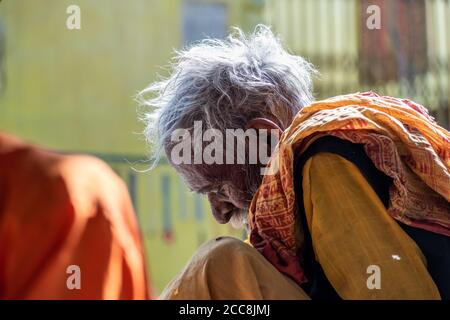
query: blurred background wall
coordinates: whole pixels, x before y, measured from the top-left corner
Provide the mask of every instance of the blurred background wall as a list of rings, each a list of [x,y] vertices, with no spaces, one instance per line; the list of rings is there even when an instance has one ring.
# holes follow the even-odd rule
[[[321,75],[317,80],[315,86],[316,98],[322,98],[352,92],[372,90],[380,94],[412,99],[426,106],[442,126],[449,127],[450,109],[450,0],[266,0],[264,8],[264,20],[281,34],[282,38],[294,54],[305,56],[320,69]],[[374,5],[380,7],[381,29],[369,29],[366,24],[372,13],[368,8]]]
[[[96,155],[108,162],[127,183],[134,203],[143,234],[152,284],[158,293],[182,267],[200,244],[217,235],[228,234],[243,238],[243,233],[214,223],[206,199],[190,193],[164,161],[155,170],[146,173],[137,171],[149,166],[145,161],[148,151],[141,133],[143,125],[137,121],[137,106],[133,99],[136,92],[167,71],[166,67],[173,51],[208,36],[223,38],[231,26],[238,26],[249,32],[259,23],[270,24],[293,53],[302,55],[315,64],[321,73],[314,84],[317,98],[365,90],[412,99],[428,107],[442,125],[449,127],[450,83],[450,0],[129,0],[2,0],[0,4],[0,58],[4,60],[0,73],[0,129],[46,147],[67,152],[82,152]],[[366,26],[367,8],[371,3],[381,7],[381,30],[369,30]],[[67,7],[74,4],[81,8],[81,30],[66,29]]]

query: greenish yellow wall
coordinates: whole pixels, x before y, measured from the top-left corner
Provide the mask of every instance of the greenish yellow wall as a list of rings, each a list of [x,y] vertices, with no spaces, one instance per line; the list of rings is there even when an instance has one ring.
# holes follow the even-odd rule
[[[142,129],[136,121],[136,107],[132,98],[136,91],[150,82],[161,64],[165,64],[172,49],[178,46],[179,40],[177,1],[139,0],[130,1],[90,0],[79,1],[51,0],[37,1],[31,0],[5,1],[0,6],[2,23],[6,29],[7,51],[6,55],[7,87],[1,100],[0,123],[1,128],[31,140],[59,149],[103,152],[144,153],[144,145],[133,132],[138,132]],[[67,16],[66,7],[71,4],[78,4],[81,9],[82,30],[68,30],[65,26]]]
[[[364,25],[362,21],[370,16],[362,6],[361,0],[266,0],[264,7],[264,21],[271,26],[280,36],[286,45],[293,53],[303,56],[315,64],[321,75],[315,79],[316,97],[320,99],[336,95],[354,92],[372,90],[381,94],[409,98],[425,105],[428,109],[436,111],[441,107],[447,105],[447,119],[450,87],[450,74],[449,69],[445,67],[450,59],[450,6],[447,0],[426,0],[426,30],[428,45],[428,57],[430,68],[425,75],[416,77],[414,94],[403,81],[390,81],[381,85],[368,87],[361,80],[360,70],[359,45],[361,29]],[[436,65],[439,60],[442,66]],[[448,122],[443,120],[441,124]]]
[[[180,0],[39,0],[8,0],[0,2],[0,22],[6,33],[6,86],[0,100],[0,130],[15,134],[27,140],[60,150],[85,152],[98,154],[110,163],[114,168],[129,184],[143,232],[152,283],[157,293],[179,271],[200,243],[219,234],[230,234],[241,236],[240,232],[233,232],[226,226],[219,226],[212,219],[205,199],[198,200],[186,190],[172,169],[163,164],[150,173],[137,173],[130,169],[131,165],[126,160],[144,159],[147,152],[143,137],[136,133],[142,132],[142,125],[137,121],[136,105],[132,98],[136,92],[155,79],[156,74],[166,72],[159,67],[167,64],[173,50],[181,45]],[[227,7],[230,25],[239,25],[248,31],[259,21],[262,2],[252,0],[226,1],[202,1],[224,3]],[[163,235],[163,179],[170,180],[168,190],[173,239],[168,241]],[[81,30],[67,30],[66,25],[66,7],[72,3],[81,7]],[[198,202],[203,210],[203,217],[199,216]]]

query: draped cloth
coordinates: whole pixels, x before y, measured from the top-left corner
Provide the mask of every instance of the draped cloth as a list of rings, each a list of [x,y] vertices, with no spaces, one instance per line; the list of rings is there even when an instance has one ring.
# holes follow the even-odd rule
[[[42,149],[0,132],[0,299],[147,299],[148,295],[143,249],[135,215],[125,184],[105,163],[93,157],[82,155],[64,155]]]
[[[293,170],[294,159],[305,151],[309,145],[319,137],[330,135],[359,144],[363,144],[365,152],[378,169],[394,180],[389,192],[390,202],[387,212],[393,218],[408,225],[444,235],[450,236],[450,176],[449,172],[450,160],[450,136],[448,131],[436,124],[423,106],[409,100],[390,97],[383,97],[371,92],[339,96],[314,103],[304,108],[298,113],[290,126],[285,130],[267,167],[267,173],[253,199],[249,210],[250,242],[261,253],[281,272],[300,284],[306,281],[302,266],[301,250],[303,243],[302,228],[296,216]]]

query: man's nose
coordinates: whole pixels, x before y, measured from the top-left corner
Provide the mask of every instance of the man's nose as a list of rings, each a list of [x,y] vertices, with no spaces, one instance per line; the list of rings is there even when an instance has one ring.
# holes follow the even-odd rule
[[[229,202],[224,201],[219,199],[219,197],[214,194],[210,193],[209,195],[208,193],[208,199],[210,203],[213,215],[218,222],[222,224],[226,223],[230,220],[232,211],[235,207]]]

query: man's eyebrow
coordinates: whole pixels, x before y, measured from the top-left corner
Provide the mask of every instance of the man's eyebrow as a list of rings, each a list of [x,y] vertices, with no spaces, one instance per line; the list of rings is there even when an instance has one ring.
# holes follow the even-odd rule
[[[212,187],[211,186],[208,186],[200,188],[197,192],[203,194],[210,192],[212,189]]]
[[[207,185],[202,187],[195,189],[197,188],[194,188],[190,189],[194,192],[202,194],[206,194],[207,193],[212,192],[212,191],[214,188],[215,187],[211,185]]]
[[[188,189],[192,192],[197,193],[201,193],[205,191],[205,187],[197,188],[189,186],[188,185]]]

